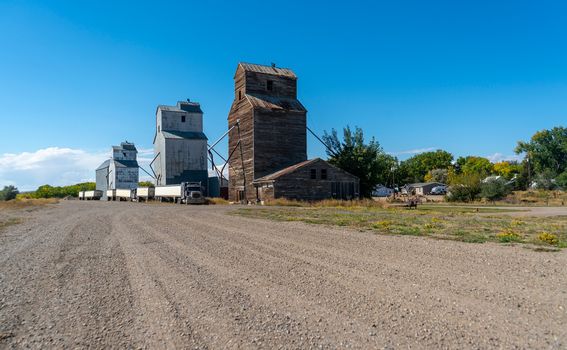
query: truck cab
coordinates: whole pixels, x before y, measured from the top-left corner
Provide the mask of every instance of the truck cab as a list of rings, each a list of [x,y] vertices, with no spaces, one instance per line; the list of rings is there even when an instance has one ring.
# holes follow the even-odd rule
[[[203,195],[203,191],[202,187],[201,182],[184,182],[185,194],[185,204],[205,204],[205,199]]]

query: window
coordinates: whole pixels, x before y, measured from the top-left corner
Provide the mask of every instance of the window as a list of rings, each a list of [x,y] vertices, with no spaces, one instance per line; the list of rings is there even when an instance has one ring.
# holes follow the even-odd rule
[[[240,89],[238,92],[238,99],[241,100],[242,98],[242,92]]]
[[[187,116],[183,115],[181,117],[181,122],[185,123],[184,122],[186,121],[186,117]]]
[[[266,87],[268,91],[272,91],[273,89],[273,82],[272,80],[268,80],[267,82],[267,86]]]
[[[327,169],[321,169],[321,179],[323,180],[327,180]]]
[[[311,169],[310,172],[310,178],[313,179],[317,179],[317,170],[315,169]]]

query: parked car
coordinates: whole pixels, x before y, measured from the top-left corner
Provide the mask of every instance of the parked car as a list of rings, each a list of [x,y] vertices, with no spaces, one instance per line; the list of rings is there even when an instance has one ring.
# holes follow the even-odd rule
[[[447,192],[447,187],[445,186],[436,186],[431,189],[430,195],[445,195]]]

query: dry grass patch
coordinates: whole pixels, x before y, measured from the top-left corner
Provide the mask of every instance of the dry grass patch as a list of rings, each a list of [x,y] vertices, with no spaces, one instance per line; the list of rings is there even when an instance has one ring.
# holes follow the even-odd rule
[[[222,198],[215,197],[213,198],[206,198],[206,204],[213,205],[226,205],[230,204],[229,201]]]
[[[0,219],[0,231],[4,230],[5,229],[10,226],[22,223],[24,221],[20,218],[8,218],[6,219]]]
[[[353,205],[321,206],[310,205],[310,206],[255,208],[241,208],[233,212],[234,214],[253,218],[262,218],[279,221],[300,221],[312,224],[343,226],[384,234],[424,236],[440,239],[445,239],[476,243],[481,243],[487,241],[505,243],[528,243],[540,246],[552,246],[560,248],[567,246],[567,221],[565,217],[527,218],[519,219],[500,214],[503,210],[491,208],[483,208],[478,211],[474,208],[456,207],[422,206],[414,210],[399,208],[366,207]],[[553,236],[539,236],[543,231]],[[478,213],[492,213],[489,217]]]
[[[354,200],[344,200],[330,199],[318,201],[302,201],[286,199],[280,199],[276,199],[264,202],[266,206],[296,207],[315,207],[321,208],[325,207],[334,208],[384,208],[388,206],[387,203],[375,201],[370,199]]]
[[[33,207],[44,206],[50,204],[54,204],[59,202],[59,199],[54,198],[44,199],[35,199],[22,198],[8,201],[0,201],[0,209],[23,209]]]

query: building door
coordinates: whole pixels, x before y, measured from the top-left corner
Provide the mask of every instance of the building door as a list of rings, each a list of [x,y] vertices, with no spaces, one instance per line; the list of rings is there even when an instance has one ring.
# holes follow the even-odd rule
[[[242,202],[240,201],[245,201],[244,189],[236,189],[237,193],[236,198],[237,196],[237,201]]]

